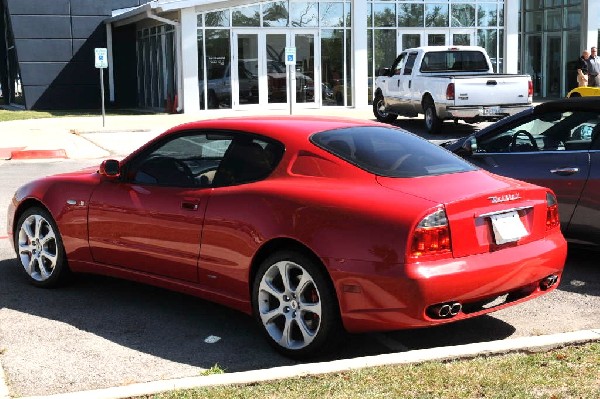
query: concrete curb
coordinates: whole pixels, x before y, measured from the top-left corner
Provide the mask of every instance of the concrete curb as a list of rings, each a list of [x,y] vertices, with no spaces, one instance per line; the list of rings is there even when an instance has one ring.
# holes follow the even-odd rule
[[[526,337],[454,346],[419,350],[319,363],[312,363],[233,373],[193,377],[127,385],[126,386],[45,396],[34,396],[20,399],[115,399],[147,395],[170,391],[222,385],[241,384],[270,381],[287,378],[340,372],[370,367],[456,359],[470,358],[480,355],[494,355],[515,352],[538,352],[573,344],[578,344],[595,341],[600,341],[600,329],[595,330],[587,330],[533,337]],[[0,399],[9,399],[1,396],[2,389],[0,385]]]
[[[23,160],[40,159],[63,158],[68,158],[65,149],[56,149],[54,150],[20,150],[12,151],[9,159],[14,160]]]

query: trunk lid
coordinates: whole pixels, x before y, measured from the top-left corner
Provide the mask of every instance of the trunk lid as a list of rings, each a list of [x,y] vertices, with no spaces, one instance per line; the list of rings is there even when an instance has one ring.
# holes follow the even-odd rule
[[[547,208],[546,195],[547,189],[526,183],[495,175],[482,170],[477,171],[409,179],[378,177],[378,181],[382,186],[436,202],[444,205],[449,223],[452,245],[453,256],[457,258],[480,253],[484,253],[501,249],[507,246],[521,245],[544,237],[546,233],[546,216]]]

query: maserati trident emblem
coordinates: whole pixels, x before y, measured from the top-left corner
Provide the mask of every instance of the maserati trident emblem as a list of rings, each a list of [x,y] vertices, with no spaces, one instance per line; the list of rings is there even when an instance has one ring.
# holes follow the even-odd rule
[[[521,198],[520,193],[514,193],[512,194],[508,194],[497,196],[493,196],[487,198],[494,204],[511,201],[517,200]]]

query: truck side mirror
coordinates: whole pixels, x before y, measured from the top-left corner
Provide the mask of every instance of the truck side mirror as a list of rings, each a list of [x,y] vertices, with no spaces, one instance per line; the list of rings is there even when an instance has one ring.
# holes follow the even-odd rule
[[[382,67],[377,70],[376,76],[389,76],[390,74],[391,68],[387,67]]]

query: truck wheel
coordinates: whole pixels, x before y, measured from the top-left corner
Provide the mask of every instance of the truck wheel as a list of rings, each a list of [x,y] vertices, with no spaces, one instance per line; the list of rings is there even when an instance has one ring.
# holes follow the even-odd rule
[[[392,123],[397,119],[398,115],[389,113],[385,110],[384,98],[380,95],[375,97],[373,104],[373,111],[374,115],[378,121],[385,123]]]
[[[432,100],[428,98],[424,102],[424,107],[423,105],[424,110],[426,130],[431,134],[435,134],[438,133],[441,127],[442,121],[437,115],[436,111],[435,106]]]

